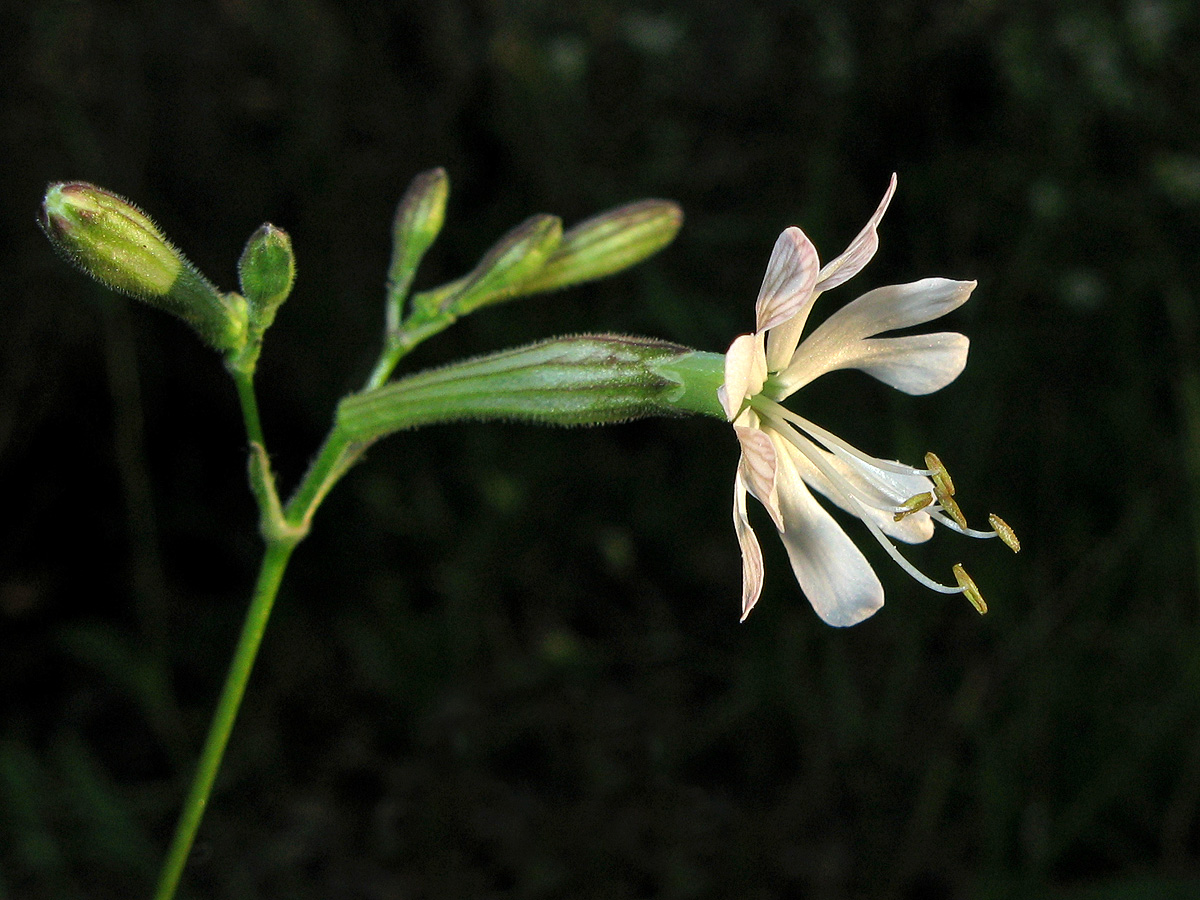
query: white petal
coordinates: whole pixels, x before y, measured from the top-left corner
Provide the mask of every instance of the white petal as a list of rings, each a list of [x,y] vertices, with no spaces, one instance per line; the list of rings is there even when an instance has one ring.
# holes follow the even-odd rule
[[[826,332],[838,338],[838,343],[869,337],[890,331],[925,323],[946,315],[966,302],[976,285],[975,281],[957,281],[941,278],[928,278],[917,282],[878,288],[863,295],[835,312],[812,334],[815,338],[819,332]]]
[[[735,479],[733,514],[735,529],[741,551],[743,567],[742,604],[741,620],[744,621],[760,596],[764,579],[764,570],[761,549],[754,532],[748,521],[746,501],[747,490],[740,471]]]
[[[760,392],[767,376],[762,334],[739,335],[733,342],[725,356],[725,382],[718,391],[719,398],[730,422],[737,417],[744,401]]]
[[[892,387],[913,395],[928,394],[939,390],[954,381],[965,368],[970,342],[963,334],[944,332],[891,338],[873,338],[846,345],[831,352],[797,360],[798,365],[789,370],[784,380],[787,393],[794,392],[826,372],[840,369],[855,368],[864,371]]]
[[[785,397],[824,372],[853,365],[842,360],[860,352],[859,342],[881,333],[924,323],[944,315],[966,302],[976,282],[959,282],[937,277],[908,284],[888,286],[868,292],[832,314],[798,347],[789,365],[779,374],[780,398]]]
[[[783,525],[776,488],[777,460],[775,447],[770,437],[759,428],[735,425],[734,429],[741,446],[742,453],[739,463],[739,476],[743,479],[749,490],[766,508],[777,528],[782,529]]]
[[[889,205],[897,185],[897,176],[893,173],[889,185],[879,206],[867,224],[851,243],[844,252],[821,269],[817,281],[817,290],[821,292],[829,290],[845,282],[859,272],[872,258],[878,247],[877,227]]]
[[[868,618],[884,604],[883,588],[866,559],[828,512],[821,507],[808,490],[792,462],[790,453],[779,453],[778,491],[786,528],[781,535],[800,586],[819,616],[831,626],[849,626]]]
[[[756,304],[756,331],[765,332],[796,316],[810,304],[819,266],[816,248],[798,227],[788,227],[779,237],[773,249]]]
[[[891,386],[912,395],[928,394],[939,390],[954,381],[965,367],[970,343],[965,335],[954,333],[935,333],[894,338],[874,338],[859,342],[857,356],[847,364],[862,370]]]
[[[818,453],[848,482],[865,496],[865,500],[860,496],[861,507],[855,507],[847,501],[842,491],[832,485],[826,476],[802,453],[791,454],[793,464],[806,483],[845,511],[857,517],[863,508],[878,527],[891,538],[909,543],[921,543],[930,539],[935,531],[932,520],[927,512],[918,512],[907,516],[897,523],[892,509],[918,494],[932,491],[932,482],[924,476],[904,475],[870,466],[858,460],[853,464],[808,442],[810,452]]]

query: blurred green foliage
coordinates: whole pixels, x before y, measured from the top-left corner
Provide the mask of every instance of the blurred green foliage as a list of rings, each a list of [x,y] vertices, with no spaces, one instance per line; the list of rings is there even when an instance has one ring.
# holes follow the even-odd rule
[[[416,353],[405,370],[570,331],[638,332],[717,351],[751,325],[753,299],[775,235],[800,223],[830,259],[866,220],[894,169],[901,180],[876,259],[853,284],[822,300],[816,317],[867,288],[936,274],[981,282],[953,323],[974,341],[967,373],[933,398],[902,398],[855,374],[828,377],[804,395],[805,413],[872,452],[914,460],[934,448],[953,471],[967,516],[998,510],[1021,534],[1023,554],[970,544],[967,562],[993,610],[981,621],[963,601],[929,595],[880,558],[889,605],[851,632],[823,627],[797,590],[778,542],[767,542],[767,593],[747,624],[737,625],[739,565],[728,505],[737,447],[717,422],[661,421],[574,432],[503,426],[434,428],[382,443],[322,510],[288,577],[186,884],[202,897],[1008,898],[1118,900],[1200,895],[1200,655],[1196,555],[1200,542],[1200,379],[1196,285],[1200,283],[1200,8],[1181,0],[1104,3],[540,0],[133,2],[36,0],[3,8],[0,433],[7,528],[0,549],[0,898],[125,898],[149,892],[243,613],[258,549],[236,401],[219,364],[176,322],[103,293],[60,264],[33,223],[47,181],[88,179],[136,200],[226,290],[247,235],[267,220],[289,230],[299,263],[296,289],[268,338],[259,371],[265,426],[285,485],[300,474],[339,397],[362,381],[379,345],[392,210],[412,174],[442,164],[453,180],[446,228],[417,279],[418,290],[463,272],[509,226],[540,210],[572,220],[644,195],[679,200],[689,217],[677,242],[657,259],[613,280],[480,312]],[[965,546],[946,539],[911,556],[944,573]]]

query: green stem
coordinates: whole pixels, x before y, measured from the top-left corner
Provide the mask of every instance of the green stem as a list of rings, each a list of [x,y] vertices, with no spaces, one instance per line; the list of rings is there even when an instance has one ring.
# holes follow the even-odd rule
[[[386,382],[401,359],[421,342],[444,330],[456,321],[456,317],[448,313],[443,313],[435,317],[421,319],[415,323],[412,317],[397,330],[388,332],[387,345],[365,385],[363,390],[370,390],[381,386]]]
[[[296,545],[295,541],[269,543],[263,558],[254,594],[241,634],[210,728],[190,792],[182,810],[168,854],[161,873],[154,900],[169,900],[173,898],[209,799],[244,693],[268,619],[290,556]]]
[[[236,386],[241,407],[247,436],[252,443],[265,445],[256,396],[253,384],[253,373],[237,369],[231,369],[230,371]]]

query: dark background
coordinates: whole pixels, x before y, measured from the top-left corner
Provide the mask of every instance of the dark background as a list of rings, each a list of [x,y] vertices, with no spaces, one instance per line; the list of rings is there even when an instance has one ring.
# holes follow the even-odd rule
[[[268,337],[258,379],[268,441],[285,485],[299,477],[340,396],[362,383],[379,348],[390,214],[412,175],[441,164],[453,179],[448,222],[416,286],[458,277],[510,225],[539,210],[574,220],[643,195],[679,200],[689,217],[676,243],[647,264],[606,282],[478,313],[412,355],[402,371],[562,333],[618,330],[719,350],[746,329],[772,242],[783,226],[801,223],[828,260],[862,227],[895,169],[901,180],[874,263],[821,304],[814,321],[867,288],[934,275],[980,280],[974,300],[947,321],[973,339],[967,373],[932,398],[906,398],[857,373],[832,376],[795,399],[807,414],[873,453],[913,460],[935,448],[953,472],[969,517],[1000,511],[1025,541],[1021,556],[945,533],[909,556],[938,578],[963,560],[993,607],[988,617],[911,582],[851,523],[886,584],[888,605],[869,622],[845,632],[821,624],[797,588],[766,517],[755,510],[769,570],[759,609],[738,625],[739,559],[729,513],[737,444],[717,421],[663,420],[574,432],[497,424],[433,428],[383,442],[328,500],[287,576],[182,895],[218,898],[1159,898],[1200,896],[1200,642],[1196,568],[1200,443],[1196,286],[1200,281],[1200,9],[1183,1],[1020,3],[437,0],[433,2],[27,2],[1,11],[0,453],[4,522],[0,553],[0,898],[148,897],[235,641],[260,551],[235,394],[217,359],[174,319],[106,293],[61,263],[34,225],[47,181],[88,179],[138,201],[209,276],[229,290],[244,238],[264,220],[289,229],[299,258],[299,285]]]

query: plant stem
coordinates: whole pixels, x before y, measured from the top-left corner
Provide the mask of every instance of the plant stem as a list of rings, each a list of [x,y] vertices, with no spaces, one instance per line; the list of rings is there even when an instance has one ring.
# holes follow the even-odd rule
[[[264,632],[268,619],[290,556],[296,545],[297,541],[282,541],[268,544],[263,557],[255,590],[198,765],[189,794],[182,810],[161,874],[154,900],[169,900],[173,898],[210,796]]]
[[[261,455],[259,470],[251,466],[252,487],[264,517],[266,546],[255,590],[188,796],[182,809],[153,900],[173,900],[205,811],[286,567],[293,551],[308,529],[313,513],[330,490],[361,455],[370,442],[351,440],[335,427],[326,438],[311,467],[276,521],[280,508],[270,472],[254,386],[252,366],[229,366],[238,394],[247,435],[254,452]],[[367,387],[376,387],[385,382],[401,358],[420,342],[453,324],[454,316],[441,315],[401,329],[390,342],[369,379]]]
[[[253,380],[253,373],[232,368],[231,374],[235,383],[248,439],[253,443],[265,445]]]
[[[456,318],[446,312],[432,317],[417,319],[412,317],[397,330],[388,332],[386,347],[362,390],[370,390],[378,387],[386,382],[402,358],[424,340],[444,330],[455,322]]]

